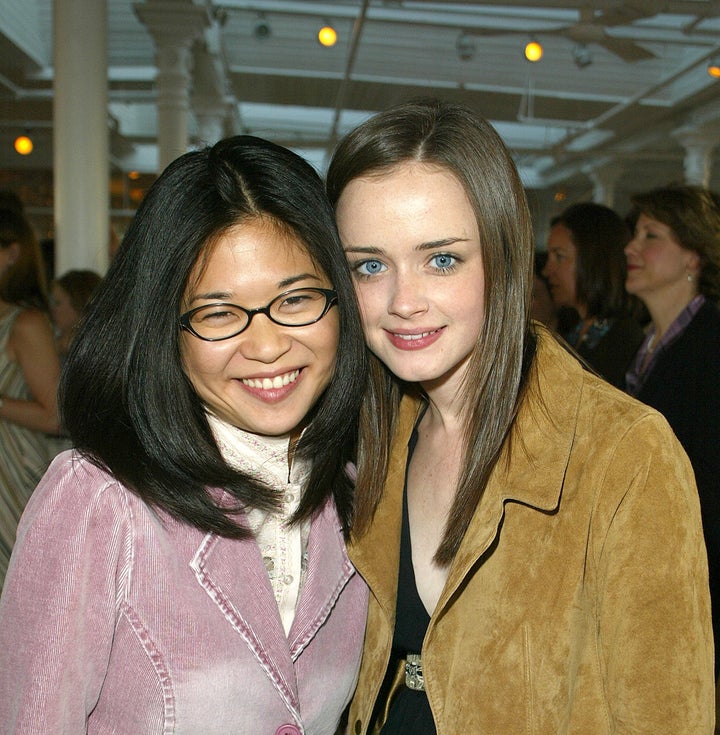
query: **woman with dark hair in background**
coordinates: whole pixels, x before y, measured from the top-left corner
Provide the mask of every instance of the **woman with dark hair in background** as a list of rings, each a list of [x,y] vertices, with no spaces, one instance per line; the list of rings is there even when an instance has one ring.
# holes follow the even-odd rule
[[[552,220],[548,241],[548,259],[542,273],[549,279],[552,296],[557,308],[574,308],[580,317],[578,323],[562,335],[575,350],[603,377],[616,387],[623,388],[626,369],[644,337],[644,332],[636,316],[637,306],[625,290],[624,283],[626,274],[624,248],[630,238],[630,232],[624,220],[613,210],[603,205],[587,202],[572,205]]]
[[[19,211],[0,210],[0,588],[3,582],[14,541],[17,523],[29,497],[46,468],[50,459],[47,435],[58,431],[57,390],[60,368],[49,317],[44,273],[37,241],[30,224]]]
[[[102,277],[93,270],[69,270],[51,283],[50,306],[53,323],[55,327],[58,352],[62,359],[66,355],[78,324],[85,311],[90,300],[102,282]]]
[[[144,733],[334,735],[357,680],[368,590],[347,559],[343,536],[350,524],[352,483],[346,467],[354,455],[355,420],[365,380],[365,352],[353,289],[321,180],[309,164],[288,150],[258,138],[239,136],[176,159],[150,188],[73,343],[63,373],[61,400],[64,423],[77,449],[57,457],[34,494],[23,517],[0,606],[0,723],[12,733]]]
[[[662,416],[587,371],[547,330],[528,319],[533,253],[532,224],[519,174],[495,129],[468,108],[431,100],[401,104],[365,121],[339,144],[328,171],[327,184],[361,307],[366,340],[373,355],[370,390],[363,406],[351,558],[371,588],[364,657],[350,714],[350,732],[412,735],[474,733],[710,735],[713,715],[712,649],[707,569],[698,501],[689,461]]]
[[[664,414],[688,454],[693,466],[699,492],[708,553],[715,639],[715,673],[720,675],[720,311],[717,303],[720,298],[720,198],[714,193],[698,186],[674,186],[637,194],[631,198],[634,209],[632,216],[636,223],[634,237],[625,249],[628,269],[627,290],[642,300],[651,316],[650,329],[627,374],[627,391]]]

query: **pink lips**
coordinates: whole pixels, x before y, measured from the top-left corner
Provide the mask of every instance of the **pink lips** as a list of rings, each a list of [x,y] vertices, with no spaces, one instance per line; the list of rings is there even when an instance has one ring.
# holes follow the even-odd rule
[[[393,332],[385,330],[389,340],[393,346],[400,350],[409,351],[424,349],[438,340],[445,329],[443,328],[433,330],[410,332]]]

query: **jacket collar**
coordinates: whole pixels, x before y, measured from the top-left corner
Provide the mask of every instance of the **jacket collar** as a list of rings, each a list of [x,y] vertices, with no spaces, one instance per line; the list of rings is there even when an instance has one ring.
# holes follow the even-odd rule
[[[574,437],[583,383],[583,368],[576,360],[568,358],[565,350],[545,328],[537,327],[538,345],[525,396],[521,404],[512,438],[506,441],[479,506],[453,562],[445,588],[437,606],[438,611],[447,602],[482,553],[488,549],[497,535],[506,502],[522,503],[544,512],[551,512],[557,508]],[[398,573],[402,502],[409,439],[422,406],[416,399],[406,396],[403,401],[393,445],[385,490],[370,529],[361,539],[353,539],[350,555],[357,569],[364,577],[390,621],[394,621]]]

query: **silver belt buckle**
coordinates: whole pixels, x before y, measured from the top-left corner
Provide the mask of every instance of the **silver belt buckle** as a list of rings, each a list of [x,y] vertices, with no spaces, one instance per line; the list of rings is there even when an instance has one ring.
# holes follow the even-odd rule
[[[405,671],[405,685],[410,689],[417,691],[425,691],[424,679],[423,676],[421,654],[409,654],[406,656]]]

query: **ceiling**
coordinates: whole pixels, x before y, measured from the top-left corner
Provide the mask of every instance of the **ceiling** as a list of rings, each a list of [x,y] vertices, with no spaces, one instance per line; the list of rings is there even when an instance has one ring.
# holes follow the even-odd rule
[[[337,139],[368,115],[409,97],[432,94],[467,103],[493,122],[512,150],[527,188],[539,191],[568,191],[571,197],[592,194],[593,171],[616,171],[619,194],[682,179],[685,151],[675,132],[688,127],[720,132],[720,82],[707,75],[708,60],[720,53],[720,0],[595,0],[511,0],[501,5],[478,2],[439,2],[399,0],[341,0],[334,2],[295,0],[144,0],[107,0],[109,44],[109,113],[113,171],[157,172],[156,55],[154,40],[141,20],[141,5],[181,6],[191,4],[202,6],[205,28],[195,43],[189,131],[192,145],[202,145],[204,107],[221,104],[224,135],[247,131],[295,148],[322,170]],[[0,169],[52,167],[52,0],[0,0]],[[314,36],[323,21],[331,21],[340,37],[334,48],[322,48]],[[12,150],[12,139],[28,129],[37,143],[31,156],[21,157]],[[534,64],[524,60],[523,47],[532,36],[544,45],[543,59]],[[578,43],[591,62],[583,66],[573,60]],[[710,184],[720,189],[720,166],[714,165]]]

